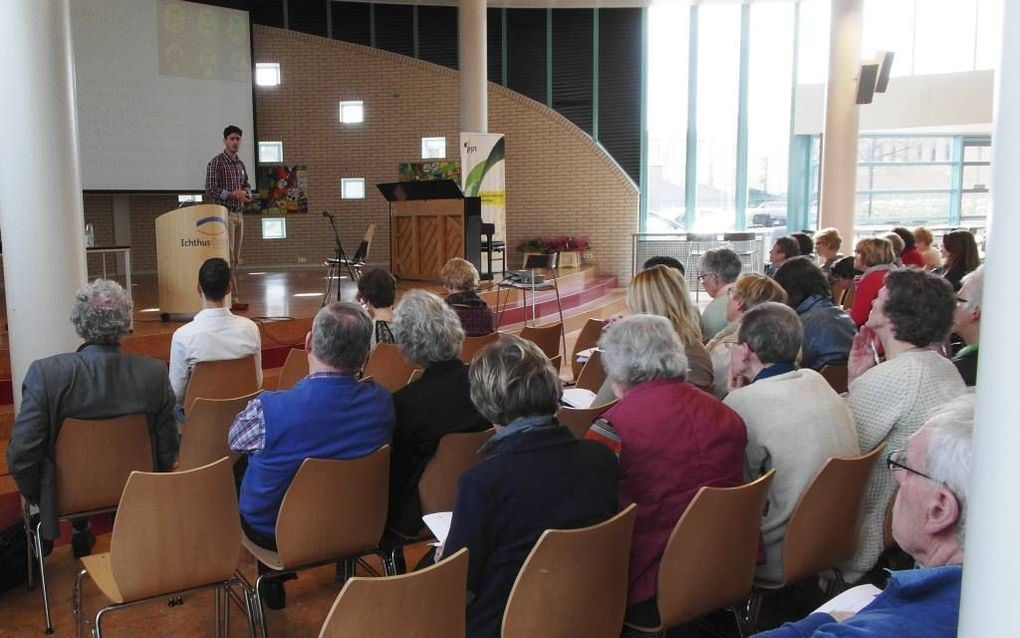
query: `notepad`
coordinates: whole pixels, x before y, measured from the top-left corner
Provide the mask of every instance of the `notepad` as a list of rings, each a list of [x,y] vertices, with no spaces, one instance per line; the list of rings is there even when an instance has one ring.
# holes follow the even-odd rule
[[[836,596],[814,611],[816,613],[851,612],[857,613],[872,602],[882,591],[873,585],[867,584],[851,588]]]
[[[576,352],[576,359],[577,363],[581,364],[586,363],[591,356],[594,351],[598,349],[597,347],[594,347],[583,350]]]
[[[572,408],[589,408],[593,404],[596,397],[595,393],[589,390],[580,388],[568,388],[563,391],[561,401],[563,404]]]
[[[452,520],[452,512],[446,511],[428,514],[423,516],[422,520],[437,540],[439,546],[443,546],[449,533]]]

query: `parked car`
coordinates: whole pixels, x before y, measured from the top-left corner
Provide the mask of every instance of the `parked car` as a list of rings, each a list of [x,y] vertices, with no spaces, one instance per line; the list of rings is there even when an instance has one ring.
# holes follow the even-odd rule
[[[756,227],[766,227],[786,225],[787,221],[787,209],[786,205],[765,202],[755,208],[751,209],[750,222],[749,226]]]

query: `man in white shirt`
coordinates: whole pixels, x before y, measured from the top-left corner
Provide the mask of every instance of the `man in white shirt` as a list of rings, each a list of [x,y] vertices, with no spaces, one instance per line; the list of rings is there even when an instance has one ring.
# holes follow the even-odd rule
[[[203,308],[192,321],[175,331],[172,338],[169,374],[172,388],[176,398],[178,415],[183,416],[182,408],[191,373],[196,363],[206,361],[229,360],[254,355],[259,384],[262,380],[260,332],[256,324],[249,319],[232,314],[226,304],[226,298],[232,292],[231,271],[226,261],[220,258],[212,258],[205,261],[199,271],[197,290],[203,301]]]

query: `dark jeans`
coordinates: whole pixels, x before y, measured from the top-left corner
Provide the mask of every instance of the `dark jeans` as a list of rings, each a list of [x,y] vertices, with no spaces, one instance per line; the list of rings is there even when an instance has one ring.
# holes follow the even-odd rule
[[[242,529],[247,538],[259,546],[272,551],[277,551],[277,545],[275,536],[266,535],[256,530],[241,515],[240,520]],[[259,561],[257,565],[259,575],[272,570]]]

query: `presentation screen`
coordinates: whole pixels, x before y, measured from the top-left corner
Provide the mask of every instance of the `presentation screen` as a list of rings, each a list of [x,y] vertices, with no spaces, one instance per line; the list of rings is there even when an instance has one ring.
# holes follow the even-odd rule
[[[72,32],[83,189],[90,190],[139,191],[192,191],[203,190],[207,161],[223,150],[222,131],[229,123],[240,127],[244,133],[240,154],[250,176],[255,174],[251,55],[249,13],[176,0],[71,0]]]

